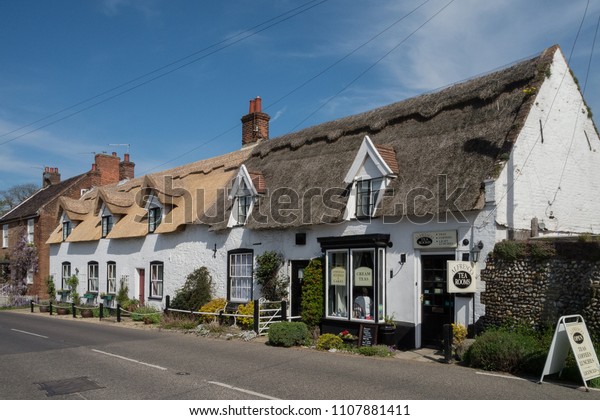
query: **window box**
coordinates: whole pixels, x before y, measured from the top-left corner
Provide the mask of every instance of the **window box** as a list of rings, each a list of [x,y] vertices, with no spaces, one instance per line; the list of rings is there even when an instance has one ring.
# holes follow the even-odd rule
[[[83,295],[84,298],[89,299],[95,299],[97,295],[97,292],[89,292],[89,291]]]
[[[113,294],[104,294],[104,293],[99,296],[104,300],[109,301],[114,300],[112,299],[116,296]]]

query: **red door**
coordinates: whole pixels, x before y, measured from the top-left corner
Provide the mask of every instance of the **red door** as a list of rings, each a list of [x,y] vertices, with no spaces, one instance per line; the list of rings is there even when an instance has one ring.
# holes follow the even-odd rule
[[[139,284],[139,299],[140,305],[144,305],[145,301],[145,269],[141,268],[139,270],[138,268]]]

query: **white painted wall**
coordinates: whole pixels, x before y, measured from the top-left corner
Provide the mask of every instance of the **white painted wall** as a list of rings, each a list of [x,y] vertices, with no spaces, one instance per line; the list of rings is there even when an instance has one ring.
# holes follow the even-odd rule
[[[217,286],[215,295],[225,297],[227,288],[227,251],[239,248],[252,248],[256,257],[266,251],[277,251],[282,253],[287,261],[309,259],[320,256],[322,251],[316,238],[321,237],[382,233],[390,235],[393,246],[388,248],[386,254],[386,277],[387,315],[393,314],[395,320],[418,325],[421,319],[421,289],[420,256],[426,252],[413,249],[413,233],[446,230],[458,230],[458,249],[443,250],[443,253],[455,254],[457,259],[469,252],[473,244],[481,240],[485,244],[478,266],[482,268],[485,254],[493,248],[495,238],[494,223],[483,223],[494,219],[485,212],[476,212],[465,215],[469,223],[460,223],[451,216],[443,223],[423,219],[413,220],[405,219],[391,225],[380,218],[370,221],[354,221],[341,224],[313,226],[302,230],[275,230],[253,231],[238,227],[215,233],[200,225],[188,225],[184,231],[163,235],[151,234],[141,238],[115,240],[103,239],[96,242],[51,244],[50,271],[59,282],[62,262],[71,262],[73,274],[78,268],[80,280],[80,293],[84,294],[87,288],[85,278],[88,262],[93,260],[99,263],[100,292],[106,291],[106,262],[116,261],[117,279],[126,274],[129,278],[130,296],[137,298],[139,294],[136,268],[146,269],[146,299],[150,275],[150,262],[156,260],[164,262],[164,295],[174,296],[177,289],[183,285],[186,276],[198,267],[207,266]],[[471,299],[458,299],[456,309],[457,321],[467,325],[474,319]],[[307,237],[306,246],[295,245],[295,232],[305,232]],[[484,312],[476,296],[476,319]],[[164,300],[147,302],[158,307],[164,307]],[[291,277],[291,265],[285,264],[283,270]],[[400,264],[401,253],[407,254],[406,264]],[[259,291],[255,289],[255,298]],[[462,244],[467,239],[469,244]],[[213,251],[216,243],[217,252]]]
[[[581,95],[561,52],[557,50],[551,69],[551,77],[546,78],[539,91],[523,129],[518,137],[509,161],[499,177],[496,187],[496,200],[499,205],[497,219],[500,225],[517,229],[530,229],[531,219],[535,217],[546,226],[547,231],[540,230],[540,234],[596,233],[600,232],[600,201],[596,198],[600,189],[600,140],[587,111]]]

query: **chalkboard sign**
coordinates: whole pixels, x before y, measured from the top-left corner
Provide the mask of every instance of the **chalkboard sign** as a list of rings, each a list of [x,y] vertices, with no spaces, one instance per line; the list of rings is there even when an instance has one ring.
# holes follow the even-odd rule
[[[370,325],[361,324],[359,328],[359,337],[358,346],[372,346],[377,344],[377,339],[378,325],[374,324]]]

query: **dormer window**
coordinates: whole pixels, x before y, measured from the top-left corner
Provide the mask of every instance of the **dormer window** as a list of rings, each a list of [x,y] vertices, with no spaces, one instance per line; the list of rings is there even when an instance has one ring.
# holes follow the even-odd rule
[[[68,236],[71,234],[72,228],[71,221],[69,220],[64,220],[62,226],[62,237],[63,241],[67,240]]]
[[[102,216],[102,238],[106,238],[108,234],[109,234],[113,227],[114,222],[113,217],[112,215],[106,215]]]
[[[74,224],[70,219],[64,211],[61,217],[62,225],[62,241],[66,241],[71,233],[75,225]]]
[[[344,179],[350,189],[350,193],[345,213],[345,220],[369,218],[376,216],[377,210],[385,189],[398,172],[398,167],[394,150],[383,146],[375,146],[369,137],[365,136],[362,144],[348,173]]]
[[[149,208],[148,213],[148,231],[149,233],[153,233],[160,224],[162,219],[162,213],[161,208],[156,206],[157,207],[153,207]]]
[[[360,180],[356,182],[356,218],[373,217],[374,215],[375,207],[378,201],[383,180],[383,178],[372,179]]]
[[[231,191],[229,197],[233,202],[232,208],[228,225],[230,227],[244,225],[246,224],[259,195],[257,188],[264,189],[264,180],[261,173],[250,173],[244,165],[242,165],[236,177],[233,181]]]

